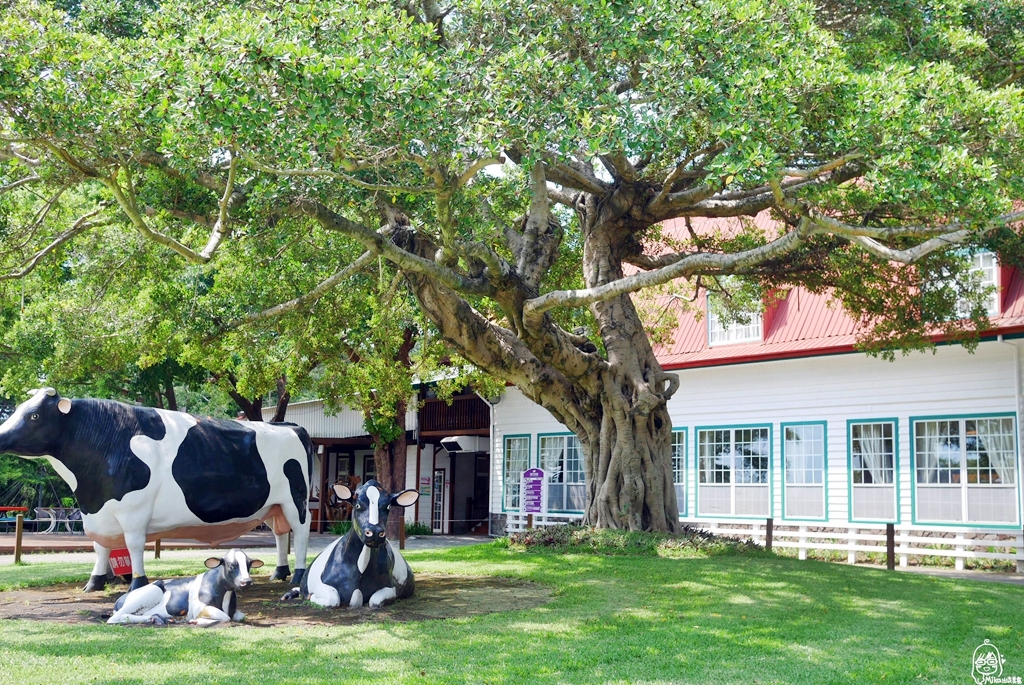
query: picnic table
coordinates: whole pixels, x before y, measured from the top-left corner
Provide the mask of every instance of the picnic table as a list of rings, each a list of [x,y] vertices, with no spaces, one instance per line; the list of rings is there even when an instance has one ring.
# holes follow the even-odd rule
[[[28,507],[9,506],[0,507],[0,529],[4,532],[8,532],[13,529],[12,527],[15,522],[15,519],[7,519],[6,517],[8,513],[28,513]]]

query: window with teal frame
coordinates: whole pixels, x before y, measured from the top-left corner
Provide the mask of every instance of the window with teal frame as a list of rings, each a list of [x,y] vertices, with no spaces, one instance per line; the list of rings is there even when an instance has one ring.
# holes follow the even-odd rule
[[[770,511],[770,475],[771,429],[767,426],[702,429],[697,430],[698,476],[697,506],[699,515],[713,515],[767,517]]]
[[[850,520],[856,522],[895,522],[897,518],[897,485],[896,481],[897,437],[896,422],[889,420],[849,422],[850,464]]]
[[[503,505],[505,510],[515,511],[520,509],[520,495],[522,474],[529,466],[530,436],[509,436],[504,438],[503,479],[504,486]]]
[[[785,505],[784,513],[786,518],[797,519],[824,519],[826,504],[825,482],[826,462],[825,423],[808,423],[806,424],[783,424],[783,453],[784,469],[783,494]]]
[[[915,521],[959,524],[1016,524],[1018,519],[1017,454],[1014,420],[1011,416],[919,419],[912,422],[914,454]]]
[[[583,457],[578,438],[574,435],[539,436],[539,465],[548,474],[548,511],[583,512],[585,505],[585,485]]]
[[[687,450],[686,429],[672,432],[672,454],[673,480],[677,501],[678,512],[682,515],[687,511],[686,506],[686,462]]]

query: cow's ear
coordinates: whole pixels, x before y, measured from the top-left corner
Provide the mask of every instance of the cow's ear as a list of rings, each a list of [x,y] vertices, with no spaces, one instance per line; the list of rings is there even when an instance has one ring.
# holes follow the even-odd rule
[[[407,507],[413,505],[418,499],[420,497],[418,490],[408,489],[397,494],[393,499],[393,503],[403,507]]]
[[[206,568],[210,569],[214,569],[222,564],[222,559],[217,557],[211,557],[206,560],[205,564]]]
[[[67,414],[70,412],[72,403],[70,399],[63,398],[58,401],[57,406],[58,410],[63,414]]]
[[[333,487],[335,494],[340,500],[347,501],[353,499],[353,494],[349,487],[340,483],[336,483]]]
[[[256,569],[261,568],[264,564],[263,560],[254,559],[250,561],[250,569]]]

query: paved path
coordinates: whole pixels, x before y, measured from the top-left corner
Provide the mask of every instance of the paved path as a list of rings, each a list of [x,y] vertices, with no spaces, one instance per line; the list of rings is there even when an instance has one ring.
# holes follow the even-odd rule
[[[957,571],[952,569],[916,566],[902,567],[897,566],[897,571],[951,579],[1003,583],[1024,586],[1024,575],[1015,573],[971,570]],[[882,566],[864,565],[858,565],[882,569]]]
[[[41,534],[23,534],[23,561],[27,563],[68,562],[92,562],[94,558],[91,541],[83,535]],[[249,533],[236,540],[214,548],[194,541],[178,540],[162,540],[161,558],[169,559],[195,557],[210,551],[243,547],[252,556],[261,555],[270,558],[276,553],[274,535],[268,531]],[[452,535],[432,535],[428,536],[413,536],[406,539],[406,550],[438,549],[484,543],[492,539],[486,536]],[[0,566],[13,564],[14,535],[0,534]],[[337,536],[313,533],[310,537],[309,554],[310,559],[325,548]],[[148,543],[145,558],[152,559],[153,543]]]

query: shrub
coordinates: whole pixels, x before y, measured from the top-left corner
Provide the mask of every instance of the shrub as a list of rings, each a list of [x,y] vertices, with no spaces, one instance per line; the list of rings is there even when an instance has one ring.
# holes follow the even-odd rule
[[[351,529],[352,525],[351,520],[347,520],[343,521],[337,521],[332,523],[329,528],[330,534],[340,536],[346,534]]]
[[[414,522],[406,524],[405,528],[407,537],[417,535],[419,536],[432,534],[432,530],[430,526],[419,522]]]
[[[716,536],[703,530],[686,526],[677,534],[657,533],[589,528],[576,524],[542,527],[510,534],[507,545],[512,549],[533,550],[546,549],[563,553],[583,553],[603,555],[674,556],[714,556],[740,554],[766,554],[763,548],[750,540],[740,540]]]

